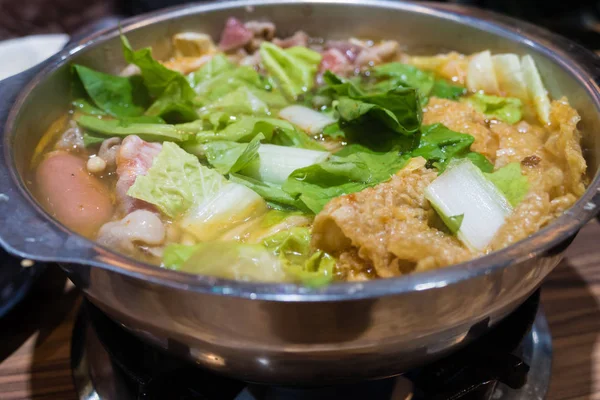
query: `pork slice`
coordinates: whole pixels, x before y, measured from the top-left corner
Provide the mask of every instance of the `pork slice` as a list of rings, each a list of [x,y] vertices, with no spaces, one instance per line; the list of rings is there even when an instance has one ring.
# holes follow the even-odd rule
[[[220,49],[227,52],[241,48],[245,46],[254,38],[254,34],[251,30],[244,26],[244,24],[236,18],[230,17],[227,21],[224,30],[223,30],[219,44]]]
[[[152,143],[146,142],[137,136],[133,135],[126,137],[121,144],[116,158],[118,180],[116,186],[117,201],[119,206],[119,211],[124,215],[128,214],[135,210],[142,209],[158,212],[155,206],[142,200],[136,199],[127,195],[127,192],[134,183],[137,177],[145,175],[152,165],[154,158],[158,155],[162,148],[161,143]]]
[[[354,62],[359,54],[365,49],[364,47],[352,42],[348,41],[327,41],[325,45],[325,50],[335,49],[341,52],[350,62]]]
[[[155,213],[147,210],[137,210],[132,212],[120,220],[109,222],[103,225],[99,231],[97,241],[110,248],[116,249],[131,254],[135,252],[137,246],[144,246],[155,247],[161,245],[165,238],[165,228],[163,223]]]
[[[323,74],[328,70],[329,70],[337,75],[346,76],[351,73],[354,69],[352,62],[339,50],[335,48],[331,48],[322,52],[322,57],[316,78],[318,84],[323,84]]]
[[[303,47],[307,47],[309,42],[309,35],[302,31],[298,31],[291,36],[284,39],[277,38],[273,39],[273,43],[278,46],[282,48],[287,48],[300,46]]]

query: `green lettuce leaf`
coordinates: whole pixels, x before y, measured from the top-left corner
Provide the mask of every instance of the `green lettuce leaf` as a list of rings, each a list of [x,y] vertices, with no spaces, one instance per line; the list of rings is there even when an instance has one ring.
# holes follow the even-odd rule
[[[300,210],[306,212],[310,212],[310,211],[301,200],[293,197],[282,189],[280,185],[260,181],[256,179],[238,174],[232,173],[229,177],[230,181],[235,183],[242,184],[260,195],[264,199],[266,200],[270,207],[279,210]]]
[[[335,108],[343,124],[347,125],[360,126],[360,130],[372,132],[382,131],[381,126],[394,132],[406,135],[412,135],[418,132],[422,117],[418,94],[416,89],[397,86],[385,91],[367,92],[352,82],[341,78],[327,70],[323,77],[330,89],[338,95]]]
[[[164,91],[144,113],[149,116],[157,116],[161,117],[166,121],[170,123],[177,123],[190,122],[198,119],[198,115],[195,109],[193,102],[185,96],[185,88],[182,88],[182,80],[177,80],[168,85]]]
[[[199,97],[199,102],[205,106],[235,90],[241,87],[250,87],[266,91],[268,91],[272,89],[269,83],[262,77],[251,66],[241,66],[239,67],[227,68],[220,72],[216,71],[211,75],[203,73],[204,67],[195,73],[203,77],[208,76],[208,78],[193,78],[194,90]]]
[[[419,145],[412,153],[413,158],[420,156],[428,160],[429,164],[436,167],[440,172],[446,169],[449,162],[456,158],[462,158],[466,157],[470,159],[484,171],[489,171],[492,166],[484,156],[471,152],[470,147],[474,141],[474,136],[453,131],[441,124],[438,123],[422,127],[421,135]]]
[[[520,163],[516,162],[515,163],[511,163],[491,173],[485,173],[486,178],[495,184],[504,195],[513,207],[517,206],[523,199],[529,191],[529,183],[526,176],[522,175]]]
[[[195,93],[185,77],[181,73],[169,69],[153,58],[151,48],[146,48],[135,51],[132,48],[127,38],[121,34],[121,39],[124,56],[126,61],[139,67],[145,85],[152,97],[159,97],[173,83],[180,88],[183,99],[191,100],[195,97]]]
[[[124,137],[130,135],[137,135],[144,140],[149,141],[161,141],[168,140],[180,142],[187,140],[202,129],[202,125],[200,121],[186,124],[173,125],[165,124],[163,120],[158,117],[140,117],[133,119],[101,119],[93,116],[85,115],[81,115],[74,118],[78,125],[85,129],[92,131],[97,135],[116,136]]]
[[[311,236],[309,227],[295,227],[288,230],[281,231],[264,239],[263,244],[266,248],[278,256],[284,266],[287,273],[294,277],[294,280],[298,281],[308,286],[316,287],[326,285],[332,281],[335,264],[335,259],[326,253],[319,251],[313,252],[310,245]]]
[[[137,177],[127,194],[155,205],[166,215],[172,218],[178,217],[186,211],[194,204],[202,203],[205,199],[213,196],[221,190],[228,182],[221,174],[200,164],[198,158],[188,153],[172,142],[165,142],[161,151],[155,158],[151,167],[145,175]]]
[[[71,105],[73,106],[74,111],[77,111],[86,114],[98,116],[103,116],[107,115],[107,113],[94,105],[92,105],[89,101],[79,98],[72,101]]]
[[[247,86],[240,86],[240,87],[209,104],[205,105],[202,109],[201,113],[222,112],[234,115],[244,114],[258,117],[259,116],[266,116],[270,115],[270,111],[268,105]]]
[[[375,77],[393,78],[392,81],[394,85],[401,85],[405,87],[411,87],[417,89],[422,97],[427,97],[433,89],[435,82],[434,76],[430,72],[425,72],[411,65],[394,62],[377,66],[373,69]]]
[[[305,133],[300,131],[293,126],[289,128],[283,126],[279,126],[274,131],[272,140],[269,143],[282,146],[294,147],[315,150],[325,150],[325,148],[317,141],[311,138]]]
[[[105,112],[116,117],[133,117],[142,115],[149,101],[148,94],[142,83],[138,77],[123,77],[102,73],[80,65],[73,65],[73,68],[88,96],[96,106]],[[96,113],[88,109],[82,109],[81,111],[92,114]]]
[[[411,156],[401,155],[396,151],[384,153],[368,152],[357,146],[354,152],[348,148],[345,153],[338,153],[332,156],[327,161],[294,171],[283,185],[283,190],[296,199],[300,200],[309,209],[316,214],[332,199],[342,195],[359,191],[390,179],[392,175],[405,166]]]
[[[478,111],[490,117],[512,124],[519,122],[522,118],[522,103],[520,99],[507,97],[503,97],[481,94],[483,93],[478,93],[460,100],[469,103]]]
[[[386,79],[373,86],[380,89],[387,88],[388,90],[396,86],[412,87],[418,90],[422,100],[422,104],[427,104],[429,96],[451,99],[456,99],[465,94],[467,90],[463,87],[454,85],[442,79],[436,79],[433,73],[421,70],[411,65],[399,63],[389,63],[375,67],[373,71],[375,76],[381,79]]]
[[[312,89],[316,72],[321,59],[320,54],[314,51],[304,47],[295,47],[288,49],[283,49],[269,42],[266,41],[261,44],[260,53],[264,67],[274,79],[280,89],[291,99],[295,99],[300,95]]]
[[[248,143],[241,143],[225,141],[219,141],[209,142],[202,145],[203,150],[203,154],[210,165],[221,174],[227,174],[237,172],[245,167],[258,157],[258,149],[260,145],[260,141],[264,139],[263,133],[257,135]]]
[[[442,79],[436,79],[433,87],[430,93],[430,96],[435,97],[448,99],[455,100],[466,94],[467,92],[466,88],[462,87],[463,86],[454,85]]]
[[[101,144],[103,141],[107,139],[107,137],[87,132],[83,132],[83,142],[85,147],[93,146]]]
[[[202,148],[197,146],[212,141],[249,142],[258,135],[263,134],[265,142],[269,142],[273,139],[274,131],[278,128],[293,129],[293,126],[285,121],[272,118],[246,117],[241,117],[232,123],[219,130],[209,130],[201,131],[196,134],[195,138],[184,144],[183,146],[187,151],[198,155],[202,154]]]
[[[188,80],[191,86],[195,87],[202,82],[210,79],[226,71],[235,69],[235,64],[231,63],[224,54],[217,54],[213,57],[199,69],[193,72],[188,75]]]

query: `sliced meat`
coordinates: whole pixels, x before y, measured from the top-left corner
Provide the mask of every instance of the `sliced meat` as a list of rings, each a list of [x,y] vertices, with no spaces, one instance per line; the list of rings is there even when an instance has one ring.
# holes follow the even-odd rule
[[[356,58],[355,63],[357,67],[363,67],[375,65],[392,60],[398,54],[399,44],[395,41],[384,41],[369,48],[365,48]]]
[[[223,30],[219,44],[220,49],[227,52],[241,48],[247,45],[254,37],[254,33],[243,25],[244,24],[236,18],[230,17],[227,21],[224,30]]]
[[[154,159],[161,151],[162,145],[158,143],[152,143],[146,142],[137,136],[133,135],[126,137],[121,144],[116,158],[118,180],[116,186],[117,199],[119,210],[123,215],[128,214],[137,209],[144,209],[152,211],[156,211],[156,207],[142,200],[133,198],[127,195],[127,192],[134,183],[137,177],[146,174],[148,170],[152,165]]]
[[[313,227],[313,246],[339,256],[338,269],[352,271],[346,276],[353,277],[367,276],[373,272],[380,277],[388,277],[450,265],[470,258],[474,255],[453,236],[437,228],[440,224],[435,213],[424,196],[424,188],[437,177],[437,171],[424,168],[425,159],[420,158],[412,160],[410,164],[386,182],[360,192],[342,196],[334,199],[316,216]],[[352,258],[344,256],[346,252],[357,252],[364,265],[364,271],[357,272],[356,263],[345,265],[342,260]]]
[[[254,38],[270,41],[274,38],[276,27],[272,22],[260,21],[256,21],[252,20],[254,21],[249,21],[244,24],[245,28],[253,33]]]
[[[305,32],[301,31],[297,31],[294,35],[284,39],[277,38],[273,39],[273,43],[278,46],[282,48],[287,48],[299,46],[306,47],[308,46],[310,38]]]
[[[47,155],[37,168],[35,178],[40,199],[45,208],[55,217],[69,228],[83,235],[90,236],[96,233],[99,227],[113,216],[113,204],[108,188],[97,178],[89,174],[86,169],[86,161],[83,159],[64,151],[55,151]]]
[[[337,75],[346,76],[354,71],[354,66],[340,50],[332,48],[323,52],[316,79],[319,84],[323,84],[323,74],[328,70],[336,74]]]
[[[165,237],[165,228],[159,217],[153,212],[146,210],[136,210],[120,220],[107,223],[102,226],[98,233],[98,242],[112,249],[116,249],[131,254],[136,250],[136,246],[148,246],[153,247],[161,245],[164,241]]]
[[[350,41],[327,41],[325,45],[325,49],[327,50],[331,49],[335,49],[342,53],[350,62],[354,62],[359,54],[366,48]]]
[[[484,115],[476,111],[468,104],[432,97],[423,112],[423,124],[426,125],[437,123],[441,123],[450,129],[458,132],[472,135],[476,139],[471,147],[472,150],[484,154],[492,163],[496,158],[496,152],[498,149],[498,139],[496,134],[489,128]]]

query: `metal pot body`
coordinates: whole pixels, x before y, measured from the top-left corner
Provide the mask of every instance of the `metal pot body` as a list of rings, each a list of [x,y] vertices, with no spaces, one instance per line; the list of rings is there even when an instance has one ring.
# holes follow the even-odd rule
[[[70,277],[94,304],[135,334],[169,352],[192,360],[207,368],[248,381],[275,384],[326,384],[391,376],[419,366],[462,346],[477,337],[520,305],[559,261],[560,255],[532,259],[486,276],[480,276],[453,285],[396,295],[353,300],[314,302],[285,302],[233,297],[183,291],[128,277],[116,272],[78,265],[65,267]]]
[[[540,285],[545,276],[555,267],[579,228],[594,215],[599,202],[597,177],[581,200],[556,222],[524,241],[482,258],[432,272],[363,283],[338,283],[322,289],[311,289],[288,284],[243,283],[164,270],[118,255],[68,231],[38,207],[27,184],[29,160],[42,132],[69,106],[69,62],[76,62],[107,72],[118,72],[124,65],[117,31],[110,30],[76,45],[58,56],[21,91],[6,122],[2,157],[8,168],[0,171],[0,184],[5,187],[6,201],[0,201],[0,243],[12,253],[36,259],[63,262],[72,280],[94,304],[139,337],[211,369],[246,380],[276,384],[321,384],[389,376],[411,369],[455,349],[477,337],[513,310]],[[527,24],[477,10],[445,5],[374,1],[300,0],[220,3],[188,6],[139,17],[122,25],[134,47],[153,46],[156,58],[169,54],[171,35],[184,30],[202,31],[217,37],[227,17],[275,21],[282,36],[301,29],[315,36],[337,39],[359,37],[395,39],[412,51],[427,54],[448,50],[468,53],[485,50],[533,55],[553,97],[567,96],[582,117],[582,128],[590,175],[596,174],[600,149],[594,128],[600,125],[600,99],[597,85],[598,61],[592,54],[561,38]],[[3,109],[9,108],[20,88],[16,85],[4,88]]]

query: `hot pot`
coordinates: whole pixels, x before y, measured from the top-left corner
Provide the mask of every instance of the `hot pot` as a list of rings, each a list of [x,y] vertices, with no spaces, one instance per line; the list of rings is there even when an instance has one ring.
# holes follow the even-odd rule
[[[75,62],[114,74],[124,66],[117,29],[111,29],[76,43],[49,61],[40,71],[28,71],[2,84],[0,106],[3,130],[0,178],[0,240],[3,247],[17,256],[61,263],[71,279],[91,302],[140,338],[206,367],[244,380],[277,384],[318,384],[392,376],[437,358],[476,338],[519,306],[538,286],[559,261],[581,226],[593,217],[600,203],[600,181],[596,175],[582,198],[555,222],[526,240],[485,257],[432,272],[360,283],[336,283],[318,290],[290,284],[268,284],[239,282],[161,269],[115,253],[66,229],[42,210],[30,193],[28,165],[35,145],[49,124],[68,108],[70,97],[69,63]],[[595,132],[600,123],[599,61],[593,54],[575,44],[529,24],[482,11],[449,5],[361,0],[339,1],[331,0],[256,0],[184,6],[126,20],[121,27],[135,48],[153,45],[157,57],[168,55],[171,35],[182,30],[202,31],[217,37],[228,15],[244,19],[264,18],[276,23],[282,36],[301,29],[315,36],[330,38],[362,37],[395,39],[413,51],[433,52],[451,49],[466,53],[485,50],[533,55],[554,99],[566,95],[582,117],[581,126],[590,174],[595,176],[600,155],[600,136]]]

